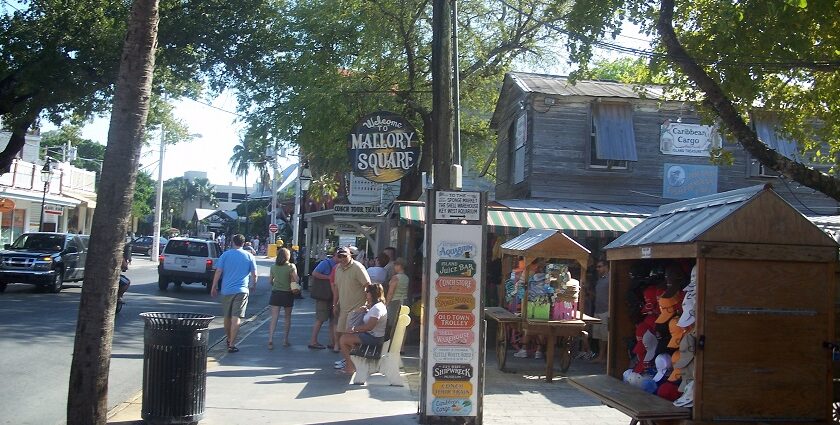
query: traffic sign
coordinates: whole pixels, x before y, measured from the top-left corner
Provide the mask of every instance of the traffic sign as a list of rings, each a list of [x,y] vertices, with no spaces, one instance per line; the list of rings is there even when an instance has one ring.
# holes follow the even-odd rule
[[[269,232],[273,234],[277,233],[278,229],[278,225],[273,223],[271,224],[270,224],[268,228]]]

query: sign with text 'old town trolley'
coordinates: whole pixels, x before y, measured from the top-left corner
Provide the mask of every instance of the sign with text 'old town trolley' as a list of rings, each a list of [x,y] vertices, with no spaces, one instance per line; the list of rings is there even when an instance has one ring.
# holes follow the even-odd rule
[[[424,329],[421,384],[421,423],[480,424],[482,420],[484,365],[483,294],[485,247],[486,194],[475,192],[429,191],[426,214],[430,219],[426,226],[427,238],[424,275],[428,279],[424,291]]]
[[[418,134],[412,125],[404,118],[394,113],[385,111],[380,111],[365,116],[355,124],[348,138],[348,146],[354,174],[378,183],[390,183],[400,179],[416,167],[419,162],[420,150]]]

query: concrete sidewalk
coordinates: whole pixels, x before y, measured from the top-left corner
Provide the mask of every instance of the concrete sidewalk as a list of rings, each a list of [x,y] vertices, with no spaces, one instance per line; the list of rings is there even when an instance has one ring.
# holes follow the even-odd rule
[[[374,422],[378,424],[418,424],[419,376],[418,346],[406,345],[407,353],[404,357],[406,386],[389,386],[382,375],[373,375],[365,386],[350,385],[348,376],[336,373],[331,365],[340,357],[329,350],[312,350],[307,348],[314,317],[314,300],[308,298],[296,301],[292,320],[291,347],[282,347],[283,312],[274,340],[275,350],[267,350],[268,321],[270,314],[266,308],[243,325],[239,352],[228,354],[220,341],[211,349],[208,364],[206,412],[201,425],[262,424],[358,424]],[[504,373],[497,370],[494,353],[490,350],[487,354],[484,407],[484,424],[532,425],[537,421],[551,421],[552,425],[627,424],[630,418],[571,387],[560,374],[552,383],[546,383],[539,373],[544,366],[543,360],[509,358],[508,365],[519,373]],[[109,423],[118,425],[141,424],[141,410],[142,396],[138,395],[112,411]],[[603,373],[603,366],[576,361],[566,375],[581,375]],[[324,326],[318,340],[322,343],[329,341]],[[252,312],[261,306],[250,306]]]

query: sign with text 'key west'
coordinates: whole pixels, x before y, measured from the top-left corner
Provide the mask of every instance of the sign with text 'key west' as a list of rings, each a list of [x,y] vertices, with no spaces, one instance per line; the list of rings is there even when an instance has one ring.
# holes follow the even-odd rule
[[[385,111],[380,111],[365,116],[354,125],[348,139],[348,146],[353,173],[371,181],[379,183],[389,183],[399,180],[415,168],[419,162],[420,150],[418,134],[412,125],[403,117],[394,113]]]

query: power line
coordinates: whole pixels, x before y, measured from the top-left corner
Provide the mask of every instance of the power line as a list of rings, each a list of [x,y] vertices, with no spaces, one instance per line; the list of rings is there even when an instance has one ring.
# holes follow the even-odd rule
[[[23,10],[19,8],[13,4],[9,1],[7,0],[3,0],[4,3],[13,8],[19,12],[23,13]]]
[[[202,101],[197,100],[192,98],[186,97],[186,99],[188,99],[194,102],[217,110],[223,112],[243,118],[248,118],[244,115],[242,115],[236,112],[230,111],[213,105]]]

